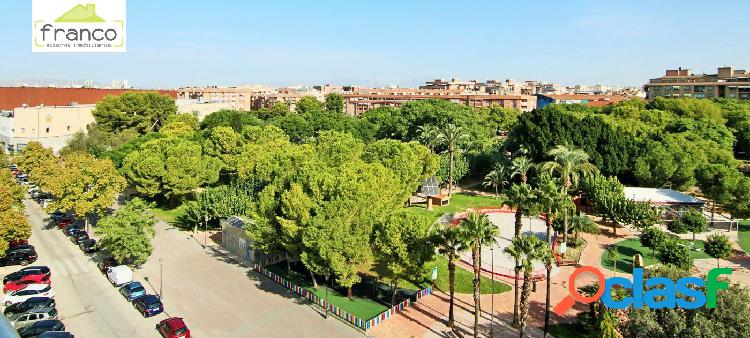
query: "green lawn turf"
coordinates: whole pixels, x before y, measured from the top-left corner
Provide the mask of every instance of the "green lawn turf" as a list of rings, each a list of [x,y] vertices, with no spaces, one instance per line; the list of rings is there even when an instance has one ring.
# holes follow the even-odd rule
[[[432,211],[426,210],[426,204],[413,205],[406,209],[417,214],[438,218],[445,213],[455,213],[464,211],[469,208],[475,208],[492,206],[493,207],[500,207],[500,201],[498,198],[479,195],[475,195],[463,193],[454,193],[451,198],[448,206],[434,206]]]
[[[434,262],[427,264],[426,269],[430,269],[434,266],[438,266],[438,278],[435,283],[437,288],[442,291],[449,292],[448,263],[447,259],[442,256],[436,256]],[[455,291],[458,293],[473,293],[473,272],[464,269],[457,265],[455,276]],[[481,277],[480,293],[485,294],[495,293],[496,294],[506,292],[512,289],[509,285],[496,280],[493,286],[491,278]]]
[[[329,288],[328,293],[328,301],[332,304],[363,320],[368,320],[388,309],[388,307],[367,298],[355,297],[350,301],[346,296],[339,293],[334,290]],[[322,299],[325,299],[326,295],[326,287],[320,284],[317,289],[308,286],[307,289],[315,294]]]
[[[750,220],[744,220],[739,222],[739,243],[743,251],[750,254]]]
[[[438,267],[438,278],[435,283],[436,288],[444,292],[449,292],[448,263],[447,259],[442,256],[437,255],[433,261],[426,264],[424,269],[425,273],[425,280],[428,281],[431,277],[431,272],[433,267]],[[457,265],[455,275],[455,292],[469,294],[473,293],[473,273]],[[510,291],[512,287],[495,279],[494,287],[490,278],[482,276],[480,284],[480,293],[487,294],[493,293],[497,294]],[[408,281],[401,281],[399,287],[402,288],[417,290],[423,289],[429,286],[429,282],[415,283]]]
[[[345,294],[341,294],[331,287],[328,291],[328,301],[332,304],[353,315],[364,320],[368,320],[382,312],[388,309],[388,307],[370,299],[354,295],[351,300],[347,298]],[[326,287],[319,284],[317,289],[314,289],[310,283],[300,278],[288,277],[285,270],[278,265],[270,265],[265,268],[269,270],[280,276],[281,276],[300,286],[305,288],[322,298],[326,298]]]
[[[586,330],[582,325],[577,323],[571,324],[556,324],[550,326],[550,333],[553,337],[558,338],[574,338],[583,337],[587,336],[584,333]]]
[[[171,208],[163,206],[158,206],[151,208],[151,210],[155,217],[162,221],[166,222],[171,224],[175,222],[175,219],[177,215],[179,208]]]
[[[639,238],[630,238],[614,244],[616,246],[619,253],[619,257],[617,261],[617,272],[632,273],[632,265],[633,257],[636,253],[640,253],[644,260],[643,265],[647,266],[658,263],[658,259],[652,254],[652,250],[641,245]],[[709,258],[711,257],[704,252],[704,242],[700,240],[696,240],[696,247],[700,249],[700,251],[689,250],[690,258],[694,259]],[[611,270],[613,270],[613,263],[607,256],[607,252],[604,251],[600,260],[602,266]],[[687,240],[681,240],[684,244],[688,245],[693,241]]]

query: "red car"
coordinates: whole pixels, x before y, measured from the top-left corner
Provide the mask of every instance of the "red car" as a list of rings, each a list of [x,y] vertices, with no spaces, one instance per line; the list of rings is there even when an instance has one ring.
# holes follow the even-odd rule
[[[57,225],[59,229],[63,229],[72,224],[73,220],[70,218],[66,218],[64,219],[60,219],[62,220],[58,221]]]
[[[172,317],[161,321],[157,326],[158,330],[164,338],[190,338],[190,332],[182,318]]]
[[[9,242],[9,248],[11,248],[19,246],[28,244],[28,241],[23,239],[17,239]]]
[[[51,284],[50,275],[48,274],[35,274],[33,275],[29,275],[24,277],[19,280],[11,281],[5,284],[3,288],[3,292],[6,293],[12,292],[24,288],[30,284]]]

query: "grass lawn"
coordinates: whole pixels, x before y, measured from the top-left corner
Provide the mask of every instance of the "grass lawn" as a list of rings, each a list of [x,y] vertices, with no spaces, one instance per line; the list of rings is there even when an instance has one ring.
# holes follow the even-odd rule
[[[558,338],[576,338],[584,336],[583,333],[585,330],[579,323],[575,323],[573,324],[558,324],[550,326],[550,333],[553,337]]]
[[[454,193],[451,198],[448,206],[434,206],[432,211],[426,210],[426,204],[420,204],[409,207],[406,209],[417,214],[438,218],[445,213],[453,213],[465,211],[466,209],[471,208],[494,206],[500,206],[500,200],[494,197],[461,193]]]
[[[332,304],[344,310],[361,319],[368,320],[385,311],[387,307],[379,303],[366,298],[354,297],[351,301],[344,295],[338,293],[334,289],[319,285],[317,289],[310,287],[307,289],[322,299],[325,299],[326,295],[326,289],[328,289],[328,301]]]
[[[361,319],[368,320],[382,312],[388,309],[385,305],[365,297],[359,297],[355,294],[351,300],[347,298],[345,294],[341,294],[333,288],[328,288],[328,301],[332,304],[344,310]],[[285,269],[277,265],[270,265],[265,268],[291,281],[299,286],[304,287],[318,296],[322,298],[326,298],[326,286],[319,284],[317,289],[312,288],[312,283],[299,276],[295,276],[291,277],[287,276]],[[325,281],[319,281],[317,282],[325,284]]]
[[[658,259],[651,253],[651,249],[645,247],[641,245],[639,238],[630,238],[614,244],[616,246],[619,253],[619,257],[617,261],[617,271],[619,272],[632,273],[632,266],[633,256],[639,252],[642,256],[644,261],[643,263],[645,267],[653,264],[658,263]],[[704,242],[699,240],[696,243],[696,247],[700,249],[700,251],[689,250],[690,258],[693,259],[710,258],[711,257],[704,252]],[[613,263],[607,256],[606,250],[602,255],[600,261],[602,266],[611,270],[613,270]],[[692,241],[686,240],[681,241],[687,245]]]
[[[167,207],[163,206],[157,206],[150,209],[155,217],[164,222],[172,224],[175,220],[176,216],[177,216],[178,208],[173,208],[171,209]]]
[[[442,256],[438,255],[433,261],[425,265],[426,276],[431,279],[431,269],[436,266],[438,269],[438,278],[435,283],[437,288],[442,291],[447,293],[449,291],[448,264],[447,259]],[[473,272],[466,270],[457,265],[455,275],[455,292],[469,294],[473,293]],[[493,286],[491,278],[481,277],[480,292],[484,294],[496,293],[495,294],[506,292],[512,290],[511,286],[496,280]]]
[[[750,253],[750,220],[739,221],[739,243],[741,247],[746,253]]]

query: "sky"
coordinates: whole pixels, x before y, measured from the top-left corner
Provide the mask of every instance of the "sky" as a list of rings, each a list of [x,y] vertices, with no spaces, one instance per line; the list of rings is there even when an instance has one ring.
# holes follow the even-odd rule
[[[443,0],[257,1],[127,0],[127,53],[31,53],[31,0],[3,0],[0,15],[0,84],[12,85],[19,81],[34,83],[92,80],[108,86],[112,80],[125,80],[139,88],[170,88],[195,85],[227,85],[260,84],[279,86],[326,84],[370,86],[394,85],[414,86],[435,78],[536,80],[568,84],[598,84],[640,86],[652,78],[662,76],[665,69],[680,67],[711,73],[719,66],[731,65],[741,69],[750,68],[750,15],[750,1],[637,0],[619,1],[501,1]]]

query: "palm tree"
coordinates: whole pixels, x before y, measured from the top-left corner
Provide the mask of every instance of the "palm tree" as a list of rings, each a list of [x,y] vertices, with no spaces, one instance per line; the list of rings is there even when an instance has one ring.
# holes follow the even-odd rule
[[[521,262],[524,274],[523,289],[521,297],[520,330],[520,337],[525,338],[525,327],[528,314],[532,273],[534,262],[540,261],[544,262],[551,261],[551,252],[550,247],[536,236],[532,234],[513,238],[511,245],[505,248],[505,252],[517,261]]]
[[[481,312],[480,301],[481,256],[481,246],[486,245],[491,246],[496,244],[496,238],[499,234],[499,229],[493,224],[489,220],[487,216],[474,212],[470,212],[466,219],[461,222],[461,229],[465,232],[471,246],[474,275],[473,287],[475,307],[474,316],[474,338],[478,337],[479,320]]]
[[[521,233],[522,221],[522,215],[529,215],[536,203],[536,193],[528,183],[513,184],[506,192],[506,200],[503,201],[503,205],[506,205],[515,210],[515,228],[514,237],[519,237]],[[518,325],[518,313],[519,293],[520,263],[517,259],[515,263],[515,277],[514,284],[515,294],[513,324]]]
[[[439,253],[447,257],[448,262],[449,284],[450,303],[449,308],[448,326],[452,328],[454,327],[454,305],[456,260],[459,259],[461,253],[469,249],[469,241],[462,229],[448,226],[443,228],[437,232],[436,244],[437,244]]]
[[[462,127],[451,124],[447,124],[438,130],[435,135],[435,139],[437,143],[446,147],[446,151],[449,155],[448,189],[448,195],[451,196],[452,192],[453,184],[454,162],[454,158],[456,151],[459,151],[461,146],[468,140],[469,135]]]
[[[511,165],[512,171],[511,175],[511,179],[517,175],[521,177],[521,182],[525,184],[528,180],[528,173],[534,166],[533,162],[525,156],[520,156],[513,159]]]
[[[437,136],[438,130],[435,126],[431,125],[424,125],[418,127],[417,131],[419,140],[423,145],[427,146],[430,150],[434,151],[438,143]]]
[[[501,188],[508,183],[507,178],[507,167],[500,162],[496,162],[493,168],[484,178],[483,186],[488,187],[493,187],[497,196],[499,197],[499,188]]]
[[[578,182],[582,176],[586,176],[597,171],[597,168],[592,164],[588,162],[589,156],[586,152],[580,149],[571,149],[565,146],[559,145],[546,154],[554,159],[541,165],[541,170],[549,173],[553,175],[557,173],[561,179],[564,193],[567,195],[572,187],[578,185]],[[567,244],[568,218],[567,211],[563,215],[564,232],[563,230],[563,242]]]
[[[567,211],[572,206],[572,202],[562,188],[547,174],[543,174],[540,178],[537,195],[538,207],[545,212],[546,234],[548,246],[552,247],[552,231],[553,217]],[[550,305],[551,275],[551,264],[546,266],[547,270],[547,290],[545,310],[545,336],[547,336],[549,329]]]

